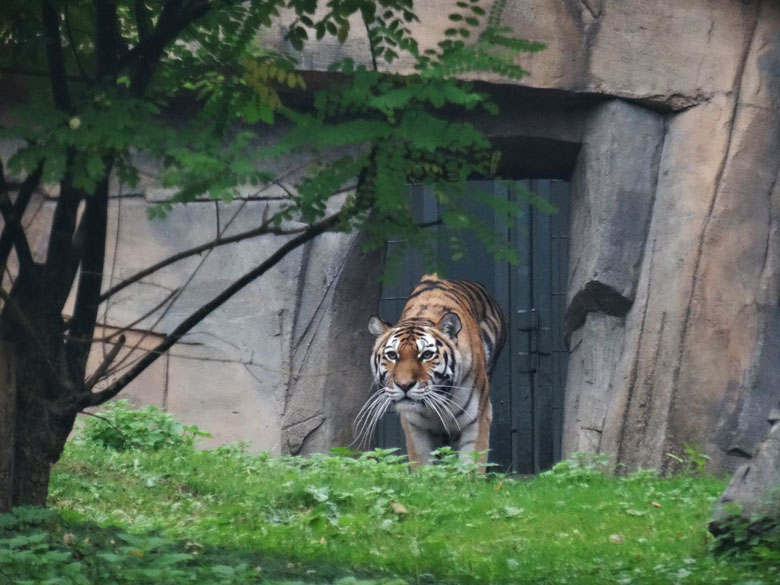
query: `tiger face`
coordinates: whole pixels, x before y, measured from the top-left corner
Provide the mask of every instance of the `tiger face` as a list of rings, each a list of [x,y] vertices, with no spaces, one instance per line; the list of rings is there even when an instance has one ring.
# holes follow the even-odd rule
[[[440,395],[445,395],[458,377],[459,352],[455,342],[461,326],[460,319],[453,313],[448,313],[437,325],[423,320],[400,323],[393,327],[377,318],[372,319],[368,327],[377,337],[372,360],[372,368],[376,382],[397,413],[429,410],[431,402],[436,403]]]

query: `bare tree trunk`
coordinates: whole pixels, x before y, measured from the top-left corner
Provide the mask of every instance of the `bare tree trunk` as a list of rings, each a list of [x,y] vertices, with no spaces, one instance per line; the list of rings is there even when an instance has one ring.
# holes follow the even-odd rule
[[[75,408],[65,407],[69,387],[62,340],[63,322],[58,312],[46,311],[38,286],[40,273],[19,276],[5,301],[0,319],[0,510],[7,510],[20,505],[45,506],[51,467],[59,459],[65,442],[75,420]]]
[[[51,391],[34,354],[27,352],[23,355],[17,345],[7,342],[0,342],[0,512],[7,511],[16,506],[23,505],[45,506],[51,467],[59,459],[70,430],[75,420],[75,414],[53,412],[49,397]]]
[[[8,354],[11,350],[11,344],[0,340],[0,513],[9,512],[13,505],[14,448],[16,404],[16,386],[13,366]]]
[[[32,400],[25,400],[21,394],[17,409],[14,462],[12,506],[22,505],[45,506],[48,493],[48,487],[51,469],[60,457],[70,429],[75,417],[60,417],[47,411],[45,404],[37,403]]]

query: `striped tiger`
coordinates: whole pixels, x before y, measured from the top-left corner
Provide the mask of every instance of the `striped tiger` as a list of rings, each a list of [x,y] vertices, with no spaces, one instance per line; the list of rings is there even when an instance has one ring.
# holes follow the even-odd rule
[[[370,396],[356,418],[357,438],[369,439],[380,418],[392,407],[400,416],[409,458],[413,465],[431,464],[433,450],[443,446],[450,446],[457,451],[462,462],[470,460],[472,451],[487,452],[492,412],[489,391],[489,376],[506,339],[506,321],[499,307],[482,285],[475,282],[439,279],[435,273],[423,276],[410,295],[397,324],[392,325],[373,315],[368,322],[369,331],[377,337],[373,350],[371,365],[378,391]]]

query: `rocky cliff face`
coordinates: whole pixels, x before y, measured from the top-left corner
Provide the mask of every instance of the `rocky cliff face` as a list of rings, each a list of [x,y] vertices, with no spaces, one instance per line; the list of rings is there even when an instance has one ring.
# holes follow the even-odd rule
[[[531,73],[521,89],[498,77],[477,77],[500,96],[502,117],[477,121],[508,151],[508,174],[537,173],[571,177],[572,188],[567,325],[571,355],[567,386],[563,454],[581,450],[607,452],[627,468],[668,466],[685,443],[698,446],[710,456],[716,469],[732,468],[750,456],[766,428],[765,417],[780,395],[780,5],[776,0],[690,0],[686,2],[648,2],[644,0],[517,0],[507,3],[504,22],[519,36],[547,43],[547,49],[523,61]],[[376,257],[362,255],[351,238],[331,235],[281,263],[266,279],[214,316],[129,390],[141,400],[163,404],[215,433],[216,440],[246,439],[257,448],[302,454],[349,441],[349,419],[367,395],[370,379],[366,364],[370,343],[363,324],[377,302]],[[121,229],[109,237],[113,274],[132,273],[140,260],[164,256],[211,236],[218,225],[212,203],[199,203],[177,212],[164,224],[149,224],[143,214],[144,201],[164,195],[150,183],[130,197],[114,199],[113,214],[124,214]],[[181,299],[186,309],[268,253],[275,243],[261,239],[231,255],[204,259],[201,284]],[[131,323],[199,265],[195,258],[191,264],[145,281],[140,290],[106,307],[107,325]],[[335,54],[368,60],[367,44],[357,33],[346,42],[302,53],[301,64],[322,71]],[[420,35],[433,41],[447,25],[446,1],[419,2]],[[221,224],[242,204],[237,221],[252,222],[266,202],[250,195],[247,201],[222,210]],[[153,326],[151,318],[138,324],[139,329],[169,330],[173,313]],[[47,220],[44,197],[38,212],[26,219],[31,222]],[[210,364],[220,361],[219,376]]]
[[[570,269],[566,320],[571,352],[567,387],[563,453],[584,450],[608,452],[625,468],[666,467],[687,443],[708,453],[715,469],[732,468],[751,454],[765,430],[764,416],[780,393],[780,182],[780,4],[770,0],[649,3],[641,0],[525,0],[509,3],[503,20],[517,35],[546,43],[548,49],[523,61],[532,75],[523,82],[538,91],[504,99],[502,120],[491,131],[520,152],[530,138],[556,140],[562,150],[574,140],[580,148],[571,168],[572,193]],[[420,34],[432,38],[447,26],[447,12],[437,3],[420,3]],[[349,48],[332,47],[359,56],[365,49],[357,37]],[[321,51],[305,56],[313,68],[330,55]],[[504,87],[507,81],[485,76],[477,79]],[[560,97],[572,107],[550,108]]]
[[[716,468],[731,467],[750,455],[764,431],[764,416],[780,392],[780,348],[777,335],[780,185],[780,7],[774,2],[722,3],[710,14],[709,39],[731,27],[729,57],[703,39],[696,66],[696,87],[691,85],[690,59],[690,41],[707,21],[698,22],[691,35],[668,36],[669,30],[658,30],[656,38],[667,43],[658,63],[636,61],[634,69],[659,71],[651,84],[647,78],[633,89],[654,88],[638,98],[661,102],[672,109],[653,121],[646,111],[643,124],[632,106],[606,106],[595,116],[591,132],[586,135],[574,179],[583,202],[573,201],[572,254],[567,322],[572,330],[572,366],[567,388],[566,450],[595,449],[613,454],[626,468],[664,467],[673,461],[664,454],[679,451],[684,442],[701,447],[710,455]],[[694,17],[699,3],[686,3],[687,14],[658,14],[657,25],[667,22],[672,29]],[[602,81],[599,92],[609,86],[625,94],[625,78],[618,59],[615,73]],[[606,15],[616,3],[603,2],[604,24],[611,21]],[[598,372],[596,384],[582,373]],[[663,79],[667,71],[678,71],[679,77]],[[604,123],[621,129],[605,134]],[[671,59],[677,60],[676,69],[663,67]]]

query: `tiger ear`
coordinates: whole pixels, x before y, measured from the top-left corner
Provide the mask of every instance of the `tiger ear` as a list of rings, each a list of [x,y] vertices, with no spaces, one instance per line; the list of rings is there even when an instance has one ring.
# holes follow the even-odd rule
[[[374,315],[369,318],[368,323],[368,331],[372,334],[377,337],[381,335],[390,328],[390,324],[382,320],[378,316]]]
[[[460,318],[455,313],[449,312],[442,317],[437,325],[438,329],[453,339],[455,339],[461,329],[462,325]]]

